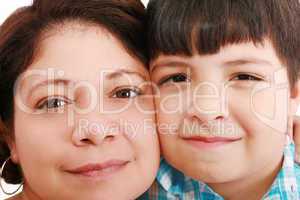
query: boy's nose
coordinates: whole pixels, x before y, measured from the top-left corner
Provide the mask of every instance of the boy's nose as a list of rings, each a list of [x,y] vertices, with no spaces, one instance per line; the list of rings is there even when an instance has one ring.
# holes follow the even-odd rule
[[[188,118],[192,119],[196,119],[196,121],[198,121],[202,123],[207,123],[216,120],[223,119],[225,118],[225,114],[221,112],[215,111],[217,112],[212,112],[200,111],[193,107],[192,109],[189,109],[188,114]]]
[[[223,98],[215,97],[210,97],[206,98],[197,98],[199,99],[192,98],[193,100],[191,101],[187,111],[188,118],[192,119],[196,119],[202,123],[207,123],[215,120],[227,118],[228,114],[227,107],[224,100],[221,99]]]

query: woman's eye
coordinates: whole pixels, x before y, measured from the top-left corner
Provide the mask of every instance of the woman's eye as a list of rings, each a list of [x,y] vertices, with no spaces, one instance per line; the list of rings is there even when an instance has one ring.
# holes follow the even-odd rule
[[[49,110],[52,109],[56,109],[61,108],[67,106],[65,105],[70,103],[68,102],[64,99],[58,98],[50,98],[46,100],[39,104],[37,108],[40,109],[45,109]]]
[[[235,76],[232,80],[247,81],[259,81],[263,80],[263,79],[253,75],[245,74],[239,74]]]
[[[188,80],[186,75],[184,74],[175,74],[177,75],[173,75],[169,76],[166,78],[160,81],[159,84],[160,85],[170,82],[178,83],[181,82],[187,82],[187,80]]]
[[[134,89],[126,88],[127,89],[122,89],[115,91],[112,97],[115,98],[133,98],[137,96],[141,95],[141,93],[138,89]]]

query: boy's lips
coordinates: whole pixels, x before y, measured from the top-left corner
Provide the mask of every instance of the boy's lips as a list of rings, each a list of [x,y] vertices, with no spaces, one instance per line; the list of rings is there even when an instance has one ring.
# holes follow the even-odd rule
[[[212,148],[217,147],[231,143],[241,140],[243,138],[236,138],[218,137],[207,137],[199,136],[195,136],[193,137],[183,138],[185,141],[194,146],[198,148]]]

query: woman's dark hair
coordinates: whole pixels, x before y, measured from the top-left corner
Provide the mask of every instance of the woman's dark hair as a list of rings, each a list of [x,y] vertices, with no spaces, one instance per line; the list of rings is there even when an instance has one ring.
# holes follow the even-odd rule
[[[23,7],[14,12],[0,27],[0,112],[1,116],[0,123],[0,167],[10,155],[10,151],[6,142],[13,137],[13,114],[14,110],[13,106],[14,98],[13,90],[15,82],[19,75],[33,62],[39,43],[40,37],[46,32],[65,22],[76,21],[103,27],[118,39],[129,54],[139,60],[144,64],[148,64],[144,26],[145,14],[145,9],[142,3],[138,0],[34,0],[32,6]],[[10,161],[5,168],[3,176],[5,182],[15,184],[20,183],[22,179],[21,170]]]
[[[247,42],[261,43],[267,38],[271,41],[281,62],[287,66],[290,83],[292,87],[298,78],[300,66],[300,5],[299,0],[183,0],[150,0],[147,9],[147,30],[150,59],[155,59],[159,54],[192,56],[194,49],[199,55],[213,54],[218,52],[220,48],[229,44],[233,44]]]

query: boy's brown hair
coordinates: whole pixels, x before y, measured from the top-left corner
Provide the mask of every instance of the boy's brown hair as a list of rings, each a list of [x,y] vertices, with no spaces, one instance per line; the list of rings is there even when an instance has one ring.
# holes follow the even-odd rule
[[[195,50],[201,55],[212,54],[216,53],[223,47],[229,44],[234,44],[246,42],[262,43],[266,38],[271,41],[278,56],[283,64],[287,66],[291,87],[297,80],[299,75],[300,63],[300,5],[299,0],[183,0],[150,0],[147,10],[148,19],[148,42],[150,59],[155,59],[159,54],[191,56]]]

